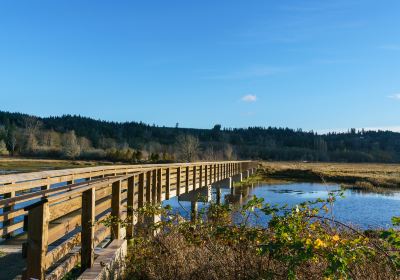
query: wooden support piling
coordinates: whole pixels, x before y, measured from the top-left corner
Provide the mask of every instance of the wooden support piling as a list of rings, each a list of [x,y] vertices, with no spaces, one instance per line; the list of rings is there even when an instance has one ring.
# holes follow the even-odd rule
[[[94,261],[94,252],[95,246],[94,242],[95,232],[95,204],[96,200],[95,195],[95,187],[87,190],[82,193],[82,206],[81,223],[82,227],[81,236],[81,270],[82,272],[89,268],[93,267]]]

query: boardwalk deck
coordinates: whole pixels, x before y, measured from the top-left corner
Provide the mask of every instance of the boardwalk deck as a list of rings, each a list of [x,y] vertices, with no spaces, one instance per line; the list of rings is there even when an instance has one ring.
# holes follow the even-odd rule
[[[124,229],[117,223],[111,229],[91,221],[94,216],[97,223],[111,214],[120,218],[129,217],[127,209],[142,207],[145,203],[160,204],[163,200],[191,192],[255,168],[256,162],[238,161],[236,162],[205,162],[185,164],[174,164],[96,167],[6,175],[0,176],[0,195],[4,195],[0,202],[0,220],[1,224],[0,231],[5,240],[0,243],[0,251],[4,253],[0,257],[0,279],[13,279],[19,275],[41,279],[60,279],[82,259],[83,268],[89,268],[94,266],[96,255],[102,255],[102,250],[101,245],[106,240],[120,240],[132,237],[134,220],[132,219],[131,227]],[[21,258],[25,254],[28,260]]]

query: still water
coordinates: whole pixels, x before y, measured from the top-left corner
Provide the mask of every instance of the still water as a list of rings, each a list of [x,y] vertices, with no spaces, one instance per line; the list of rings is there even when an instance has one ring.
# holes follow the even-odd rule
[[[333,207],[333,213],[336,220],[364,229],[373,228],[386,228],[391,227],[391,218],[394,216],[400,216],[400,190],[383,190],[379,192],[374,192],[362,191],[355,189],[346,189],[344,192],[345,198],[338,198]],[[314,200],[318,198],[326,199],[329,192],[340,190],[340,186],[333,184],[328,185],[316,183],[295,183],[286,182],[288,183],[264,184],[260,184],[246,189],[243,196],[236,195],[236,203],[244,203],[250,198],[254,196],[264,198],[266,203],[282,205],[295,206],[305,201]],[[189,216],[190,208],[190,202],[179,201],[175,198],[163,203],[172,206],[174,210],[187,217]],[[229,189],[222,191],[222,198],[228,198],[230,193]],[[199,209],[207,206],[206,204],[198,203]],[[267,222],[267,219],[261,218],[261,222]]]

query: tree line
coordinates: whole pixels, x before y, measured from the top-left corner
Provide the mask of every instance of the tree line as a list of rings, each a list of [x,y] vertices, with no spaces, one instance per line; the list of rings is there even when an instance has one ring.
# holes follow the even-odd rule
[[[344,133],[330,133],[321,135],[312,131],[305,131],[286,128],[266,127],[232,128],[223,128],[218,124],[209,129],[180,128],[178,124],[174,127],[163,127],[137,122],[126,122],[122,123],[97,120],[85,117],[68,115],[57,117],[38,117],[25,114],[0,111],[0,155],[97,160],[107,160],[133,163],[138,162],[167,162],[178,161],[254,159],[269,160],[333,161],[340,162],[400,162],[400,133],[385,131],[368,131],[352,129]]]

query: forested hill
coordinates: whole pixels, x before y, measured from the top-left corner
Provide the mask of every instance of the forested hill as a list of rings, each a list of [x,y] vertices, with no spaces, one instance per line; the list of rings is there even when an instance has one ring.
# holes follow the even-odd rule
[[[57,157],[91,159],[103,159],[128,162],[163,161],[176,161],[246,159],[323,161],[362,162],[400,162],[400,133],[385,131],[357,131],[353,128],[347,133],[331,133],[324,135],[285,128],[264,127],[252,127],[241,129],[222,128],[219,124],[210,129],[193,129],[174,127],[158,127],[136,122],[120,123],[96,120],[86,117],[66,115],[67,116],[42,118],[18,113],[12,113],[0,111],[0,155],[16,155],[38,157]]]

